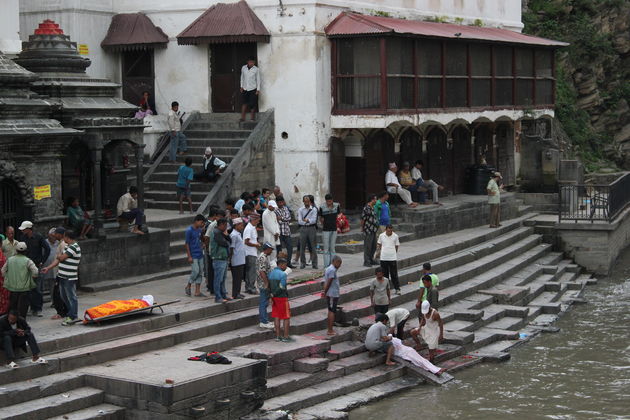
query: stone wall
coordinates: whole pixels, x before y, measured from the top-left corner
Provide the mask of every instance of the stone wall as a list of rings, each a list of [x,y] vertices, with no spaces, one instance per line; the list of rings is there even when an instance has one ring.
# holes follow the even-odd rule
[[[620,252],[630,244],[630,209],[626,209],[613,223],[560,223],[555,225],[558,244],[561,250],[578,264],[597,274],[606,275],[610,272]]]
[[[265,142],[256,151],[253,159],[249,162],[247,167],[235,181],[233,185],[233,193],[232,198],[237,199],[243,191],[248,191],[259,190],[262,188],[267,188],[271,189],[275,184],[274,155],[274,142],[272,138]]]
[[[62,175],[61,164],[60,160],[55,156],[48,158],[40,156],[35,159],[30,159],[26,161],[15,159],[17,169],[23,174],[27,185],[32,187],[50,185],[52,197],[34,201],[33,213],[32,215],[33,221],[36,221],[60,215],[63,205],[61,186]]]
[[[79,287],[113,279],[144,275],[169,269],[170,241],[170,231],[152,228],[150,233],[140,236],[129,233],[108,233],[107,238],[81,241],[82,257],[79,274]]]
[[[557,213],[558,211],[559,200],[558,193],[516,193],[516,198],[523,201],[524,205],[531,206],[533,211],[545,213]]]

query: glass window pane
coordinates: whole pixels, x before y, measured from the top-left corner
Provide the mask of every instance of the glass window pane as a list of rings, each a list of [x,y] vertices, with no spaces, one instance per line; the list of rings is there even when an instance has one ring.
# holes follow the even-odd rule
[[[533,77],[533,57],[531,49],[518,48],[516,51],[515,61],[516,67],[516,75],[519,76]]]
[[[497,46],[494,47],[495,57],[495,76],[512,76],[512,47],[501,47]]]
[[[371,77],[367,78],[337,78],[337,101],[336,105],[337,109],[363,109],[380,108],[380,78],[376,77]]]
[[[535,51],[536,67],[536,77],[543,77],[552,78],[552,70],[553,52],[549,50],[539,50],[541,49]]]
[[[471,59],[471,76],[491,76],[491,48],[486,45],[476,44],[472,43],[469,48]]]
[[[536,80],[536,104],[553,104],[553,82],[550,80]]]
[[[388,108],[397,109],[407,109],[414,108],[413,99],[413,78],[389,77],[388,80]]]
[[[447,79],[446,82],[446,92],[445,90],[446,107],[467,107],[467,90],[466,92],[467,80],[465,79]]]
[[[441,108],[441,79],[436,78],[434,79],[419,79],[418,84],[418,98],[419,108]]]
[[[445,71],[446,75],[456,75],[463,76],[467,75],[467,61],[466,63],[467,51],[466,44],[462,43],[454,43],[450,42],[446,44],[445,55]]]
[[[475,78],[472,82],[472,95],[471,99],[472,103],[471,106],[491,106],[491,79],[486,79],[480,80]]]
[[[418,43],[418,50],[416,54],[417,60],[417,70],[419,75],[441,75],[441,60],[442,52],[441,41],[419,40]]]
[[[387,70],[388,74],[393,75],[400,74],[413,75],[413,53],[414,43],[412,39],[402,38],[388,38],[386,47],[387,59]]]
[[[338,58],[338,73],[347,75],[356,74],[380,74],[380,41],[376,38],[355,38],[351,39],[337,40]]]
[[[512,105],[512,80],[499,79],[496,80],[495,93],[495,105]]]
[[[533,105],[532,95],[533,85],[533,80],[527,79],[517,79],[516,84],[516,105]]]

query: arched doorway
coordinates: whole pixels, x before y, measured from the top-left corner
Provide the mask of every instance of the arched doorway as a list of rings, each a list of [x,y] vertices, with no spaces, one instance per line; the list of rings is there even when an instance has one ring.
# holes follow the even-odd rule
[[[17,227],[25,217],[25,213],[24,204],[18,188],[14,181],[4,179],[4,180],[0,181],[0,226],[1,232],[4,232],[8,226],[12,226]]]
[[[472,150],[470,133],[466,127],[462,126],[458,126],[453,130],[452,135],[453,142],[452,151],[452,162],[453,183],[452,192],[455,194],[463,193],[465,189],[466,168],[471,164],[471,154]]]
[[[93,209],[93,204],[94,192],[93,165],[88,148],[84,143],[78,140],[74,140],[68,147],[64,153],[61,160],[62,170],[62,194],[64,202],[69,197],[74,197],[79,198],[81,204],[85,210],[89,210]]]
[[[384,130],[378,130],[365,141],[365,154],[366,167],[365,188],[366,190],[364,195],[372,193],[379,193],[385,189],[385,174],[388,169],[388,163],[393,162],[395,157],[394,140],[390,134]]]
[[[447,191],[453,191],[453,179],[452,160],[449,148],[448,150],[446,133],[438,127],[432,127],[427,134],[427,155],[426,170],[427,174],[423,174],[424,179],[432,179],[445,187]]]
[[[497,163],[498,169],[501,173],[503,178],[503,183],[506,185],[515,185],[515,172],[514,149],[514,134],[513,125],[508,122],[502,122],[497,125],[496,130],[497,154]]]
[[[412,167],[417,160],[422,160],[422,140],[420,134],[413,129],[406,129],[402,134],[400,138],[400,165],[401,167],[403,162],[409,162]]]
[[[486,163],[489,166],[496,167],[496,163],[494,153],[494,148],[492,136],[493,136],[492,130],[488,124],[479,124],[475,129],[475,139],[474,144],[475,164],[482,164],[484,158]]]

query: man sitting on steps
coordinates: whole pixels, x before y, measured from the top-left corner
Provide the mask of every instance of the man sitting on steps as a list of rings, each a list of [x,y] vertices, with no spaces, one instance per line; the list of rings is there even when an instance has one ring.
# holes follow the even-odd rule
[[[205,150],[204,156],[202,164],[203,166],[202,171],[195,174],[193,178],[197,181],[213,182],[217,180],[221,174],[221,173],[227,166],[227,164],[213,154],[211,147],[207,147]]]
[[[135,186],[131,186],[128,193],[125,194],[120,197],[117,204],[117,215],[119,219],[125,220],[128,222],[134,221],[135,223],[132,232],[139,235],[143,235],[144,233],[141,229],[144,215],[143,210],[138,207],[137,198],[138,200],[138,191]]]

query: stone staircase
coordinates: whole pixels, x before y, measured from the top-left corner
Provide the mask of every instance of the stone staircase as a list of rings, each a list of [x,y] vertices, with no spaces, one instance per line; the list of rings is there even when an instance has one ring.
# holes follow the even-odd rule
[[[186,154],[177,156],[176,163],[169,162],[168,155],[151,176],[149,181],[145,183],[145,204],[147,208],[170,210],[179,210],[175,187],[178,169],[188,156],[193,158],[193,167],[196,171],[200,169],[205,148],[210,146],[217,157],[229,164],[255,127],[257,122],[239,122],[237,114],[199,114],[189,125],[184,133],[188,140],[188,149]],[[213,183],[194,182],[192,184],[192,199],[194,208],[198,207],[212,187]]]
[[[252,393],[261,401],[246,407],[256,408],[264,400],[263,411],[285,410],[297,413],[299,419],[343,418],[350,408],[426,382],[426,378],[402,364],[386,368],[382,356],[368,357],[356,327],[339,327],[337,336],[330,339],[325,334],[326,302],[318,295],[322,285],[317,281],[305,281],[291,285],[291,333],[297,340],[293,343],[279,343],[273,340],[273,331],[257,328],[257,298],[253,297],[223,305],[209,303],[180,307],[178,311],[90,328],[70,337],[50,339],[41,343],[42,351],[50,361],[49,366],[35,365],[14,370],[0,369],[0,418],[48,418],[65,414],[69,418],[97,418],[100,409],[112,418],[124,418],[125,412],[133,418],[180,419],[192,417],[191,410],[206,410],[208,418],[236,418],[232,407]],[[451,372],[486,361],[499,361],[509,358],[509,349],[526,341],[543,331],[578,298],[586,284],[595,281],[577,266],[556,253],[525,222],[532,214],[506,221],[500,229],[473,228],[432,237],[430,241],[415,240],[402,247],[399,265],[402,294],[393,296],[392,307],[406,307],[413,313],[407,327],[417,326],[415,303],[417,299],[421,264],[431,260],[435,272],[440,275],[440,311],[445,324],[445,342],[441,344],[437,363]],[[192,363],[197,375],[212,368],[213,380],[201,388],[201,379],[182,380],[178,394],[186,395],[165,409],[162,393],[173,389],[173,385],[161,383],[154,393],[142,391],[146,385],[124,382],[115,366],[136,366],[140,372],[148,366],[167,365],[175,354],[182,370]],[[343,319],[357,319],[364,327],[374,322],[369,300],[369,286],[374,269],[360,267],[360,255],[345,255],[340,273]],[[222,389],[246,381],[240,376],[247,363],[263,363],[266,388],[226,396]],[[185,357],[201,351],[221,351],[236,363],[226,367],[186,362]],[[48,407],[46,411],[37,411],[39,407]]]

